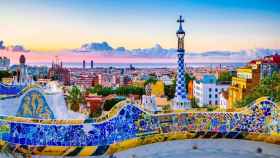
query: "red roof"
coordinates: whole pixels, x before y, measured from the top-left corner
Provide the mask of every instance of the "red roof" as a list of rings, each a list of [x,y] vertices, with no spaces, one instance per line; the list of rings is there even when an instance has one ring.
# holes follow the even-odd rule
[[[94,101],[95,99],[95,101],[99,100],[103,100],[103,97],[101,96],[87,96],[85,97],[86,101]]]
[[[280,55],[276,54],[275,55],[267,56],[263,57],[265,58],[250,61],[250,64],[256,64],[256,62],[261,61],[259,62],[264,63],[279,64],[280,66]]]

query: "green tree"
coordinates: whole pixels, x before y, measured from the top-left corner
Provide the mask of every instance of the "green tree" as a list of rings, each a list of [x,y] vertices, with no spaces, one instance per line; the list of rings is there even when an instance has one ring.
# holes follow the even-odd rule
[[[113,89],[108,87],[102,87],[101,85],[97,85],[93,87],[92,87],[89,89],[87,90],[91,93],[96,93],[98,95],[106,96],[114,93]]]
[[[264,96],[268,96],[274,99],[275,102],[280,102],[280,74],[274,73],[273,72],[272,76],[268,76],[261,80],[261,82],[257,87],[250,91],[249,95],[245,96],[244,99],[235,103],[235,107],[242,107],[250,105],[250,103],[251,103],[257,99]]]
[[[176,80],[173,80],[171,85],[164,85],[164,92],[166,97],[167,95],[168,100],[172,99],[173,97],[174,99],[175,94],[176,84]]]
[[[102,86],[98,84],[96,85],[95,86],[88,89],[89,92],[92,93],[97,93],[102,90]]]
[[[192,98],[191,101],[191,107],[194,108],[200,108],[197,103],[197,102],[196,98]]]
[[[129,89],[130,94],[134,94],[142,96],[145,92],[144,88],[142,87],[140,87],[130,86]]]
[[[107,87],[103,87],[99,93],[98,91],[98,95],[107,96],[111,94],[114,94],[114,92],[112,88]]]
[[[221,71],[220,77],[219,75],[218,81],[222,82],[227,81],[231,81],[232,79],[232,74],[230,72],[226,71],[222,72]]]
[[[144,84],[145,86],[150,83],[153,84],[154,84],[158,81],[156,77],[155,76],[151,76],[146,80],[145,80]]]
[[[118,87],[114,92],[115,94],[123,96],[128,96],[130,94],[140,95],[140,96],[144,94],[145,92],[144,88],[140,87],[133,86],[130,86],[126,87]]]
[[[70,106],[71,110],[76,111],[78,111],[80,107],[81,102],[82,103],[85,103],[85,97],[84,95],[79,88],[80,87],[74,86],[70,89],[68,96],[67,97],[67,101]]]
[[[216,110],[218,108],[215,106],[207,106],[207,111],[211,112],[212,111]]]
[[[120,87],[116,89],[115,92],[116,94],[122,96],[126,96],[128,93],[128,89],[124,87]]]
[[[88,88],[88,92],[93,93],[97,93],[97,95],[107,96],[111,94],[115,94],[123,96],[128,96],[130,94],[143,95],[145,92],[144,88],[140,87],[133,86],[123,87],[119,87],[115,89],[107,87],[102,87],[101,85],[97,85],[93,87],[89,89]]]
[[[0,71],[0,80],[2,80],[2,78],[8,77],[12,77],[12,73],[11,73],[8,71]]]

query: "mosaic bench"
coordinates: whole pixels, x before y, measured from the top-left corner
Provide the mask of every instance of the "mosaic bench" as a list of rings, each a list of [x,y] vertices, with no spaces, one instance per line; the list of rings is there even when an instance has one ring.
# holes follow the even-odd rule
[[[188,112],[161,114],[151,114],[130,103],[124,104],[114,115],[109,118],[98,121],[94,120],[45,120],[15,117],[8,117],[4,116],[0,117],[0,147],[7,145],[15,151],[25,153],[37,155],[82,156],[100,155],[107,154],[109,155],[115,152],[140,145],[169,140],[195,138],[223,138],[250,139],[254,136],[261,136],[268,137],[274,135],[278,138],[280,133],[279,108],[271,101],[268,98],[264,97],[255,101],[253,105],[249,108],[248,112]],[[273,143],[280,143],[280,140]]]

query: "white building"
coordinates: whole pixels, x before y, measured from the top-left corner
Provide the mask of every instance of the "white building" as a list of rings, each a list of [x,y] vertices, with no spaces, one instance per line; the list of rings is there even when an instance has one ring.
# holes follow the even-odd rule
[[[144,105],[144,109],[146,109],[146,110],[154,113],[158,111],[159,111],[159,110],[156,103],[156,98],[155,96],[143,95],[142,98],[142,104]]]
[[[229,84],[222,84],[218,83],[215,76],[213,75],[205,75],[202,80],[198,80],[194,81],[193,93],[196,100],[197,100],[197,104],[201,107],[205,107],[209,105],[219,105],[220,103],[220,92],[225,91],[229,86]]]
[[[32,77],[28,75],[26,61],[26,59],[24,55],[21,55],[19,61],[20,65],[19,63],[19,66],[17,70],[17,72],[16,81],[15,79],[13,84],[22,85],[27,85],[32,83],[33,81]]]
[[[222,91],[219,95],[219,107],[222,109],[227,109],[228,101],[228,93],[226,91]]]
[[[10,59],[6,57],[0,57],[0,70],[8,70],[10,63]]]
[[[166,75],[162,75],[164,76],[159,77],[159,80],[163,81],[165,85],[172,85],[173,84],[173,80],[169,77],[171,76]]]

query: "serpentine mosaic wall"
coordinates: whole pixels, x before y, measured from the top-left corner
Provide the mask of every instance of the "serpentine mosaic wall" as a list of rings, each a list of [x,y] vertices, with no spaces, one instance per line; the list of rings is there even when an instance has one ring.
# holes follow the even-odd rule
[[[19,93],[23,90],[25,86],[11,85],[6,85],[2,83],[0,83],[0,95],[15,95]]]
[[[91,147],[97,147],[86,155],[100,155],[105,153],[108,149],[110,145],[135,138],[139,138],[159,134],[169,134],[174,132],[211,133],[218,133],[226,137],[233,138],[240,136],[243,133],[262,133],[267,134],[276,133],[280,134],[279,110],[274,103],[266,98],[263,98],[256,101],[247,112],[241,113],[214,112],[180,113],[163,114],[153,115],[143,111],[132,104],[128,104],[121,108],[117,114],[111,118],[101,122],[87,121],[89,123],[79,123],[67,124],[67,121],[61,121],[57,120],[55,124],[47,122],[29,119],[24,120],[17,122],[10,118],[3,117],[0,121],[0,139],[15,146],[18,145],[24,148],[36,148],[36,150],[42,149],[49,146],[62,147],[69,149],[69,147],[77,147],[67,154],[72,155],[82,155],[78,153],[84,148]]]
[[[7,85],[0,83],[0,98],[1,104],[7,104],[13,103],[10,108],[14,108],[18,107],[16,114],[13,114],[19,117],[35,118],[40,119],[55,119],[53,111],[52,111],[47,102],[45,97],[39,89],[43,89],[40,86],[35,84],[27,86],[11,85]],[[11,100],[7,103],[6,100]]]
[[[21,117],[33,118],[42,119],[55,119],[53,112],[48,105],[46,99],[42,93],[37,90],[33,89],[24,94],[24,97],[21,99],[19,108],[17,112],[16,116]]]

